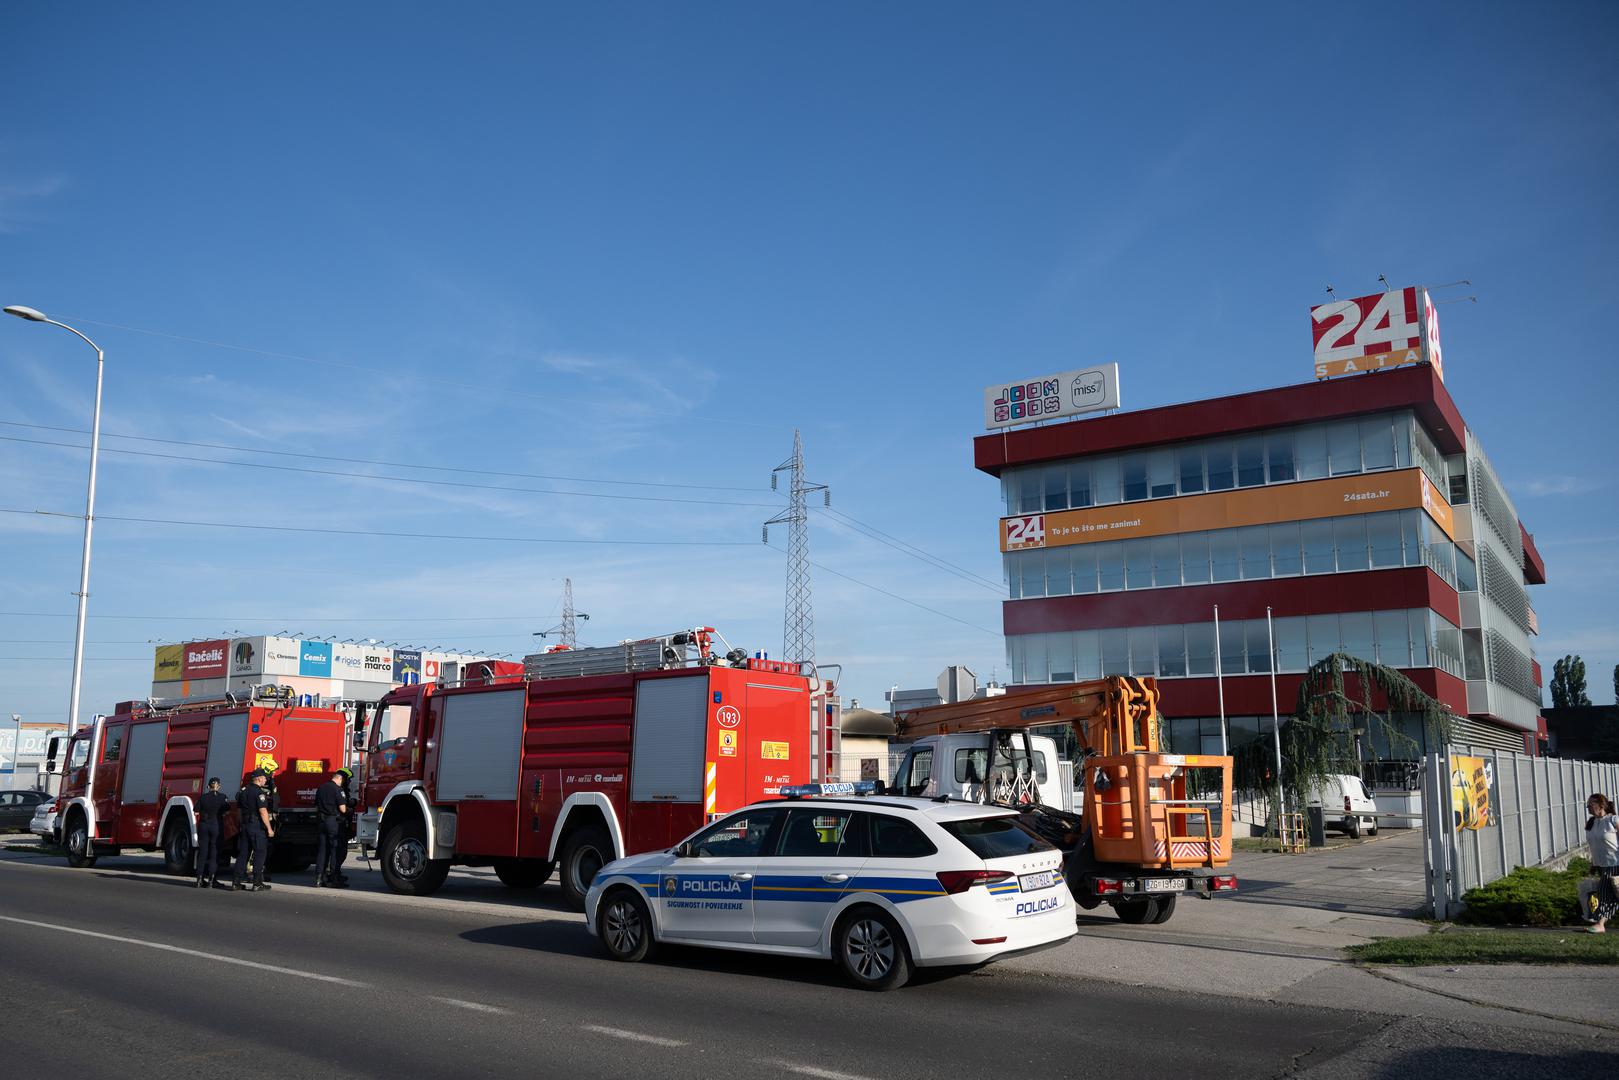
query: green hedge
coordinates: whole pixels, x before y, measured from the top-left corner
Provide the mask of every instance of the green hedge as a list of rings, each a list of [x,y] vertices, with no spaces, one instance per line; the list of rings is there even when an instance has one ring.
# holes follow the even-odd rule
[[[1531,867],[1521,867],[1499,880],[1469,891],[1463,897],[1467,909],[1457,921],[1472,924],[1530,926],[1579,925],[1578,884],[1589,873],[1590,865],[1585,858],[1573,858],[1565,871],[1552,871]]]

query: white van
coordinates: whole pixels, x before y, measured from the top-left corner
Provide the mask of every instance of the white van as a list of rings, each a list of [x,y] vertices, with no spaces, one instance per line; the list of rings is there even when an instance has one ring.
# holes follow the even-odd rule
[[[993,737],[988,731],[924,736],[910,743],[896,744],[895,750],[904,750],[889,787],[891,794],[931,797],[946,795],[956,799],[1012,805],[1034,802],[1075,813],[1082,812],[1083,795],[1076,797],[1071,764],[1059,758],[1055,740],[1044,736],[1029,736],[1034,759],[1031,767],[1021,733],[1011,740],[1010,746],[999,752],[993,748]]]
[[[1363,830],[1374,837],[1378,831],[1376,803],[1365,788],[1360,777],[1348,774],[1339,774],[1326,777],[1322,785],[1312,790],[1307,806],[1322,808],[1327,827],[1339,829],[1352,838],[1360,838]]]

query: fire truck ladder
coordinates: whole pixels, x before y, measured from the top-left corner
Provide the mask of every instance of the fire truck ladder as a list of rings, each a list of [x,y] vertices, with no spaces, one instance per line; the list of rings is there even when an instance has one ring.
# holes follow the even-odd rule
[[[739,658],[745,661],[745,655],[729,648],[729,643],[711,627],[696,628],[641,639],[627,640],[611,646],[556,650],[525,656],[525,675],[530,679],[557,678],[663,670],[721,662],[712,651],[712,640],[716,638],[729,650],[723,659],[735,662]]]

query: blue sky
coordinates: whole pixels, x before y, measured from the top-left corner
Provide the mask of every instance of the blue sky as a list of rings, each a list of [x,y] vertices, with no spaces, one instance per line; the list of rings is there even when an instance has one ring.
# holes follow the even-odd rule
[[[518,653],[555,620],[566,575],[598,643],[706,621],[743,646],[780,651],[784,557],[759,543],[759,523],[776,510],[767,477],[803,429],[811,478],[832,485],[834,508],[971,572],[950,574],[816,512],[812,545],[819,659],[846,665],[845,690],[873,704],[890,684],[927,685],[945,663],[1004,667],[999,611],[996,540],[998,483],[970,468],[985,384],[1100,361],[1118,361],[1130,409],[1300,381],[1312,374],[1307,311],[1332,283],[1340,296],[1469,278],[1479,302],[1443,308],[1447,384],[1497,466],[1546,559],[1551,583],[1535,590],[1541,660],[1583,652],[1600,703],[1619,655],[1614,346],[1619,19],[1610,5],[1362,5],[1326,20],[1294,5],[1160,8],[1143,17],[1088,12],[1077,5],[475,5],[277,5],[269,7],[34,5],[11,11],[0,52],[0,297],[78,324],[108,350],[104,432],[315,456],[298,458],[107,437],[101,473],[84,708],[143,694],[151,641],[288,630]],[[86,452],[57,445],[88,425],[93,370],[84,347],[60,330],[0,323],[0,421],[0,460],[3,509],[81,512]],[[0,711],[47,719],[64,712],[79,537],[75,521],[0,513]],[[580,541],[697,541],[711,546],[414,539],[189,527],[111,520],[115,517]],[[261,469],[225,461],[446,481],[428,484]],[[481,470],[436,473],[356,460]]]

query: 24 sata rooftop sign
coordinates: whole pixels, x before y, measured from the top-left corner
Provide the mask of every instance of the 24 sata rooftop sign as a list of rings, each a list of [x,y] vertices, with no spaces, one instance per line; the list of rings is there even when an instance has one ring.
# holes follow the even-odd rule
[[[1380,294],[1332,302],[1311,308],[1316,378],[1321,379],[1379,369],[1426,362],[1443,378],[1437,313],[1426,289],[1409,287]]]

